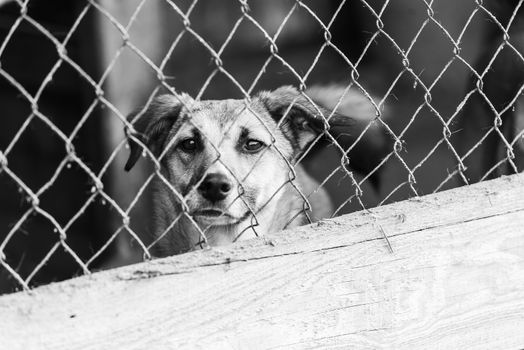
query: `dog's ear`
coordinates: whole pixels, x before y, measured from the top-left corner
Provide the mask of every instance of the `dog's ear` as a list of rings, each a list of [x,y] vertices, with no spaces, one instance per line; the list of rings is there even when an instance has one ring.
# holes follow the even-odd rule
[[[188,94],[172,95],[166,95],[157,96],[147,107],[138,108],[129,115],[126,119],[133,125],[134,131],[132,132],[126,129],[126,135],[131,135],[149,148],[154,155],[158,157],[161,153],[170,130],[173,125],[178,118],[184,105],[193,101]],[[131,137],[127,137],[130,149],[129,157],[125,166],[125,170],[128,171],[134,166],[142,153],[142,146]]]
[[[330,126],[347,126],[352,125],[352,119],[338,114],[331,111],[320,105],[311,103],[309,99],[295,88],[291,86],[284,86],[270,92],[262,91],[253,98],[260,100],[273,118],[278,123],[284,116],[285,118],[281,123],[281,127],[283,131],[291,141],[295,153],[302,151],[319,135],[329,130]],[[329,116],[329,122],[326,120]]]

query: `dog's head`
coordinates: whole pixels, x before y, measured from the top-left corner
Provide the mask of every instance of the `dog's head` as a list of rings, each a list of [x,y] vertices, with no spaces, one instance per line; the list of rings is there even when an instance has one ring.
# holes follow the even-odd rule
[[[281,193],[280,189],[292,176],[292,164],[312,142],[329,128],[329,124],[346,124],[351,122],[347,119],[315,105],[293,87],[286,86],[271,92],[264,91],[256,95],[248,102],[241,100],[196,101],[186,94],[159,96],[146,108],[134,113],[129,117],[135,129],[130,138],[131,151],[125,169],[130,170],[143,152],[141,144],[149,148],[161,165],[162,173],[173,187],[184,200],[189,213],[204,228],[208,226],[233,225],[246,219],[260,210],[271,200],[276,200]],[[330,116],[330,123],[325,121]]]

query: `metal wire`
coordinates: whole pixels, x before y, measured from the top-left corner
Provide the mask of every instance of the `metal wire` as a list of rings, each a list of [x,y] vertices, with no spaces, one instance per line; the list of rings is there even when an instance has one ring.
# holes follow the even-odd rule
[[[520,171],[516,153],[524,134],[524,130],[517,130],[512,136],[503,130],[504,115],[514,110],[524,90],[523,81],[502,107],[494,105],[484,88],[484,80],[504,50],[511,50],[517,60],[524,64],[524,56],[512,38],[512,26],[518,19],[523,0],[518,2],[507,23],[502,23],[483,1],[478,0],[456,39],[441,22],[434,8],[434,1],[418,0],[426,9],[426,16],[405,50],[389,33],[383,20],[391,1],[385,0],[379,8],[363,0],[356,2],[376,19],[375,26],[358,58],[352,61],[333,41],[331,30],[341,11],[351,1],[341,0],[329,19],[323,20],[307,2],[299,0],[293,2],[274,34],[270,34],[251,12],[248,0],[238,0],[240,14],[218,50],[196,30],[191,21],[200,0],[193,0],[185,11],[175,0],[165,0],[172,13],[183,25],[158,65],[134,43],[130,33],[145,5],[145,0],[139,2],[127,23],[122,23],[98,1],[87,0],[62,40],[29,15],[30,0],[15,0],[20,11],[0,45],[0,79],[15,89],[31,110],[4,149],[0,149],[0,178],[17,186],[20,194],[30,205],[10,228],[1,228],[5,233],[0,241],[0,265],[24,290],[30,290],[34,279],[43,267],[53,259],[59,249],[65,251],[85,274],[92,272],[92,263],[123,235],[134,239],[145,259],[152,258],[151,250],[181,220],[189,220],[201,236],[197,246],[207,245],[207,228],[201,228],[190,215],[186,205],[187,195],[179,193],[162,171],[162,163],[172,145],[168,144],[157,157],[137,135],[135,128],[162,88],[177,97],[179,92],[169,83],[165,72],[182,39],[189,36],[194,44],[203,47],[209,55],[213,68],[194,97],[196,101],[201,100],[217,77],[226,78],[244,99],[244,109],[250,111],[271,135],[273,142],[271,146],[284,159],[290,176],[264,205],[268,205],[285,185],[291,185],[303,202],[303,210],[294,217],[304,214],[311,221],[309,213],[313,196],[335,179],[348,180],[353,192],[334,209],[334,216],[343,213],[352,202],[372,216],[389,250],[394,251],[384,229],[363,198],[367,190],[365,186],[371,177],[382,172],[390,163],[395,163],[404,175],[402,181],[389,185],[389,192],[381,193],[375,205],[385,204],[405,189],[412,196],[419,196],[421,192],[417,185],[426,164],[443,148],[448,150],[455,167],[447,170],[447,175],[433,191],[439,191],[455,181],[467,184],[472,181],[468,174],[468,158],[491,138],[499,140],[504,156],[482,173],[480,180],[493,177],[506,165],[512,173]],[[343,145],[329,132],[319,135],[296,162],[290,162],[274,143],[277,137],[252,107],[252,97],[270,65],[277,62],[296,80],[300,96],[312,104],[326,126],[350,90],[360,91],[376,112],[351,145]],[[32,189],[9,165],[15,147],[36,121],[40,121],[64,143],[65,155],[50,178],[37,189]],[[42,35],[42,39],[55,47],[58,58],[34,94],[30,93],[1,63],[21,25],[28,25]],[[99,79],[95,79],[67,54],[67,46],[90,11],[109,21],[121,37],[122,43],[105,67]],[[71,132],[67,134],[53,121],[53,116],[42,113],[40,100],[63,65],[73,70],[85,81],[96,95]],[[157,83],[145,100],[143,107],[133,120],[128,120],[103,88],[125,51],[130,51],[157,75]],[[106,151],[110,154],[98,172],[92,169],[88,161],[78,156],[73,141],[97,108],[102,107],[111,112],[129,133],[114,148]],[[181,202],[182,211],[150,244],[142,241],[143,234],[131,228],[132,212],[146,193],[151,183],[158,180]],[[137,143],[153,164],[153,170],[146,177],[127,206],[123,207],[107,188],[105,178],[118,155],[126,146],[129,139]],[[100,198],[120,217],[120,223],[104,244],[87,259],[82,259],[66,241],[74,223],[81,219],[89,207]],[[91,192],[81,208],[62,226],[39,202],[44,193],[53,191],[58,178],[72,163],[84,172],[92,185]],[[55,236],[54,243],[45,256],[35,263],[31,272],[23,276],[9,262],[9,245],[29,218],[35,214],[53,225]],[[244,86],[226,67],[224,56],[243,24],[250,24],[263,36],[268,52],[262,66],[248,86]],[[302,72],[293,67],[280,51],[278,43],[290,20],[299,11],[309,17],[324,39],[306,70]],[[307,93],[312,73],[328,50],[332,52],[346,64],[346,72],[352,78],[344,86],[343,92],[329,116],[325,115]],[[384,89],[385,93],[379,99],[367,90],[359,72],[378,38],[388,43],[401,62],[401,70]],[[311,193],[304,193],[296,183],[296,167],[303,162],[308,153],[320,142],[324,137],[340,155],[340,162],[320,181],[319,188]],[[481,72],[462,52],[465,33],[478,16],[487,16],[499,30],[502,40]],[[434,28],[452,47],[452,56],[430,82],[415,71],[412,53],[428,28]],[[457,150],[454,127],[468,104],[479,97],[489,110],[493,118],[492,126],[484,130],[468,151]],[[383,129],[393,145],[372,170],[358,178],[351,169],[350,153],[369,133],[374,124]],[[465,66],[475,82],[465,94],[451,115],[445,115],[434,101],[435,91],[455,64]],[[440,137],[416,163],[406,161],[406,136],[427,111],[442,130]],[[394,92],[404,79],[412,80],[414,88],[422,92],[422,100],[401,126],[394,127],[383,111],[388,101],[395,97]],[[220,143],[211,145],[218,155],[213,163],[221,164],[241,187],[239,199],[249,208],[255,235],[259,224],[256,211],[246,202],[242,193],[242,185],[255,170],[255,165],[242,177],[238,177],[220,155]],[[279,126],[283,124],[298,96],[286,110]],[[189,120],[193,127],[205,134],[196,124]],[[195,186],[199,186],[204,179],[205,173]]]

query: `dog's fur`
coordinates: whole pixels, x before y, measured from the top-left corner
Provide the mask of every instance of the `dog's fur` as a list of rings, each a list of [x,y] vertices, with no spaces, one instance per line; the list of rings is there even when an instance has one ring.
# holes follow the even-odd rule
[[[219,245],[300,225],[333,215],[333,207],[325,190],[318,188],[319,184],[305,172],[298,160],[306,149],[325,135],[330,128],[341,134],[370,121],[374,114],[362,119],[348,117],[319,106],[293,87],[285,86],[271,92],[263,91],[251,98],[250,103],[243,100],[222,100],[196,101],[186,94],[158,96],[145,110],[140,109],[130,115],[135,131],[130,138],[130,156],[125,168],[130,171],[142,153],[142,142],[159,161],[161,176],[155,179],[153,199],[154,233],[157,243],[157,255],[164,256],[186,251],[202,245],[204,238],[211,245]],[[371,114],[370,101],[357,92],[350,90],[347,100],[354,101],[341,109],[362,114]],[[381,151],[376,153],[372,147],[369,164],[361,168],[374,167],[382,157],[385,134],[381,128],[380,137],[370,136],[376,139]],[[310,94],[321,100],[325,90],[312,90]],[[306,208],[304,197],[312,194],[308,199],[312,208]],[[353,142],[359,134],[349,137]]]

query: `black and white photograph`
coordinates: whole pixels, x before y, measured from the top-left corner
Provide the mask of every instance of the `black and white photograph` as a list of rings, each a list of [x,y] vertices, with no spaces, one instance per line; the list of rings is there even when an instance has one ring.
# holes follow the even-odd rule
[[[1,349],[524,349],[524,0],[0,0],[0,333]]]

